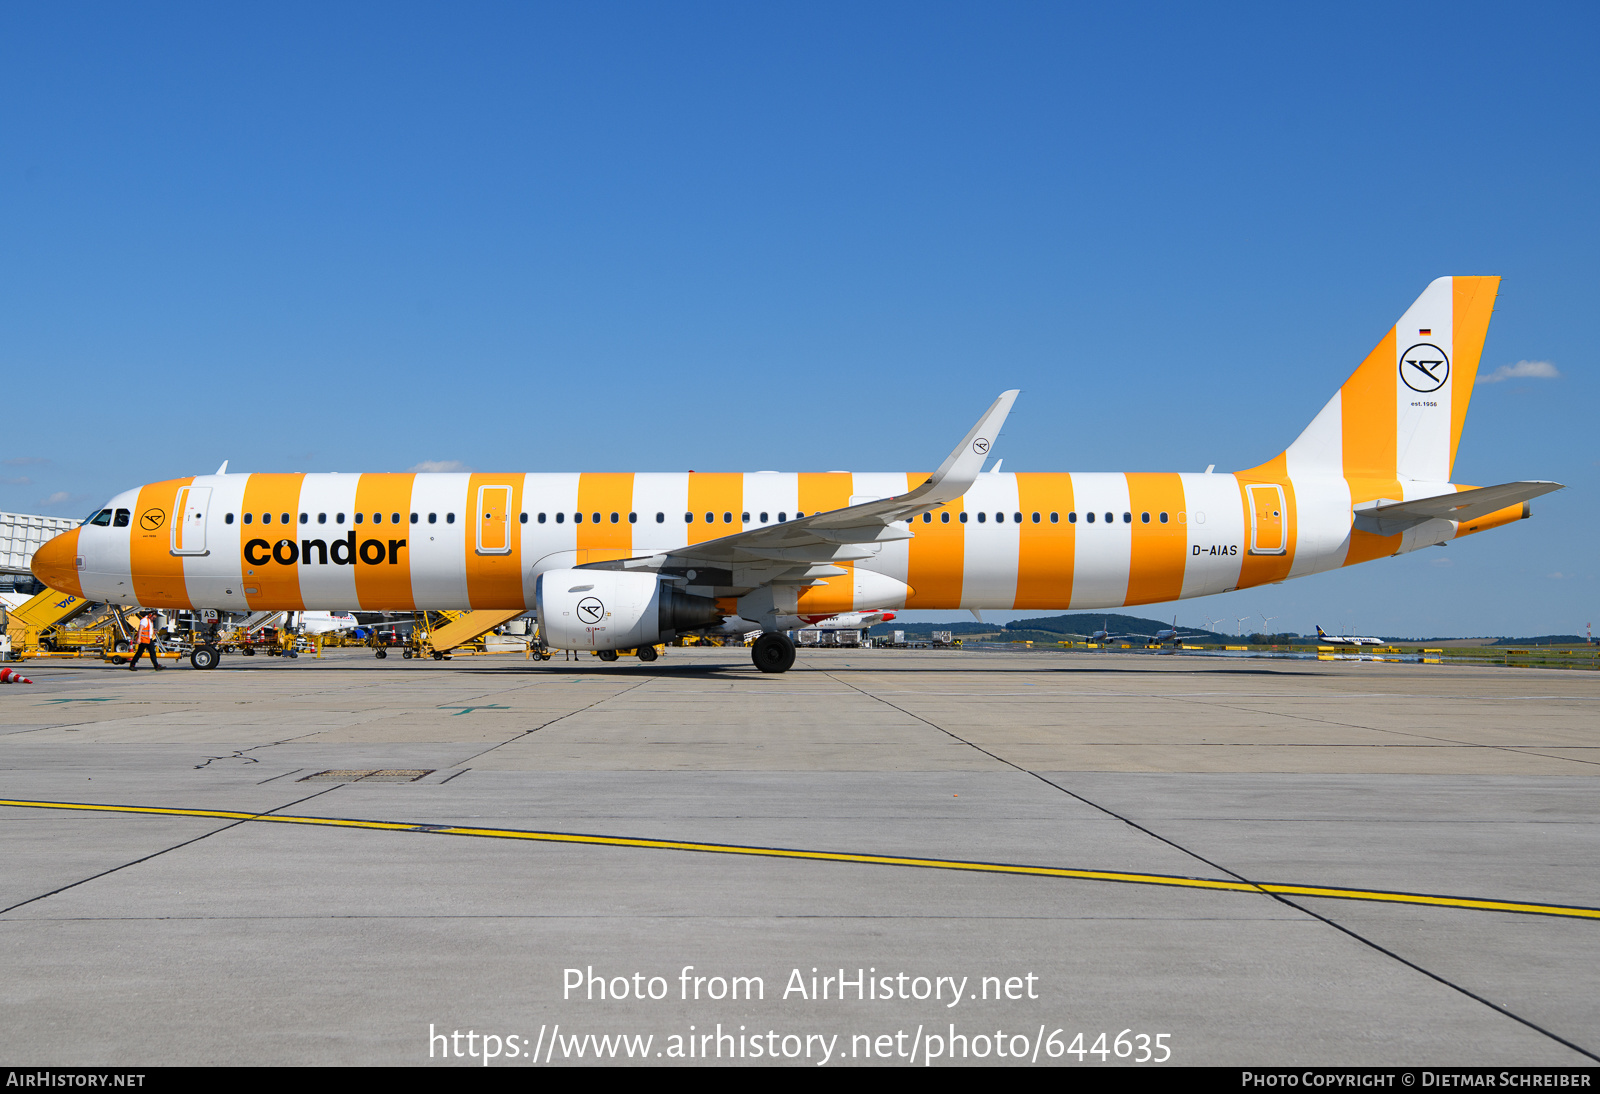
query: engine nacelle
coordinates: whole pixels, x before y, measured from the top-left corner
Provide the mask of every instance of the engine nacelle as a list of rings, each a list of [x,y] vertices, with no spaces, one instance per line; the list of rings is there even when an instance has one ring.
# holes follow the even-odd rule
[[[541,639],[546,646],[557,649],[600,650],[637,648],[670,640],[680,633],[719,625],[724,617],[713,599],[685,593],[651,573],[582,569],[545,570],[536,581],[535,604]]]

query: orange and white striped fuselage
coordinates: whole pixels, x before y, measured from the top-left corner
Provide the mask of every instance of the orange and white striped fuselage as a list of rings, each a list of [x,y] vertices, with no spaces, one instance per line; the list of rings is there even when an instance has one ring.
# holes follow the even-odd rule
[[[61,538],[73,540],[71,575],[51,574],[53,586],[92,599],[160,608],[397,610],[453,608],[532,610],[536,575],[585,563],[650,555],[808,513],[843,508],[854,497],[903,495],[927,475],[879,473],[585,474],[234,474],[154,483],[119,495],[106,506],[130,514],[123,527],[85,525]],[[1354,489],[1348,481],[1241,474],[982,473],[964,497],[911,519],[911,538],[881,544],[869,558],[841,563],[855,574],[799,589],[797,608],[806,615],[870,609],[1099,609],[1170,601],[1275,582],[1437,543],[1522,517],[1520,504],[1463,527],[1443,519],[1385,537],[1353,528],[1352,504],[1407,495],[1393,482]],[[690,579],[689,590],[718,597],[734,591]]]
[[[1281,581],[1459,538],[1528,515],[1525,500],[1555,484],[1509,484],[1475,492],[1471,507],[1418,502],[1464,491],[1449,479],[1499,279],[1491,277],[1446,277],[1433,282],[1289,449],[1264,465],[1239,473],[980,473],[1015,393],[1007,392],[934,476],[900,473],[223,474],[155,483],[119,495],[81,527],[40,548],[33,569],[49,585],[87,598],[152,607],[276,610],[538,609],[540,574],[561,573],[563,589],[579,598],[595,568],[613,571],[596,589],[618,590],[635,578],[667,581],[702,607],[780,627],[788,619],[870,609],[1095,610],[1170,601]],[[653,584],[615,595],[649,599]]]

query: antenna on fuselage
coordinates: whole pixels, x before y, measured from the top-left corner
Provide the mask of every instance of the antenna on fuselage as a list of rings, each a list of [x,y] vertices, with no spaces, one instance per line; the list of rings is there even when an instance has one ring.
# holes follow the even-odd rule
[[[229,461],[225,459],[214,474],[219,475],[225,475],[227,472],[228,463]]]

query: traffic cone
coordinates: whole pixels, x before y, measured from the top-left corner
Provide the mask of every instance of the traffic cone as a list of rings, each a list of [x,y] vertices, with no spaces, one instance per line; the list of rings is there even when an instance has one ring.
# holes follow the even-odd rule
[[[31,684],[33,681],[8,668],[0,668],[0,683],[16,683]]]

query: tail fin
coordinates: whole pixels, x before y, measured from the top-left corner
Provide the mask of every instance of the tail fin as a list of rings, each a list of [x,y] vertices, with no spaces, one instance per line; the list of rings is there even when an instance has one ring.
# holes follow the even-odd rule
[[[1328,637],[1323,629],[1318,624],[1316,627],[1317,635],[1319,639],[1326,640]]]
[[[1347,479],[1449,481],[1500,279],[1492,276],[1442,277],[1431,283],[1285,454],[1289,474],[1342,475]]]

